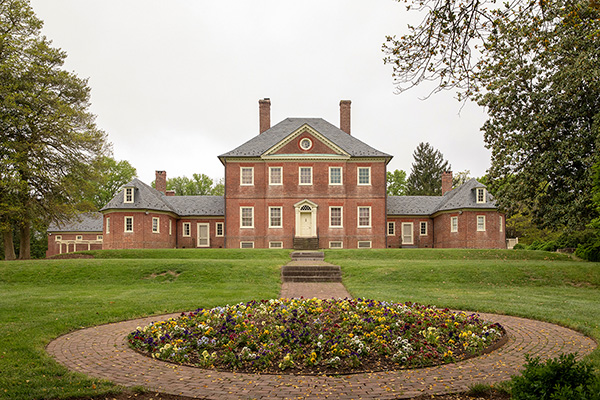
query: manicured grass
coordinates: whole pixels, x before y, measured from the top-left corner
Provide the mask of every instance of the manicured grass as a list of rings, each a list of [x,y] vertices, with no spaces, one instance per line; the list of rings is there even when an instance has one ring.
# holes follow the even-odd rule
[[[456,309],[515,315],[557,323],[580,331],[600,341],[600,264],[573,260],[570,256],[538,251],[457,250],[396,249],[363,251],[352,256],[353,251],[326,251],[326,261],[342,266],[344,284],[353,296],[394,301],[411,301]],[[600,369],[600,351],[596,350],[590,358]]]
[[[289,261],[289,250],[276,250],[171,249],[92,252],[96,259],[46,260],[22,262],[0,262],[0,399],[39,399],[100,394],[119,389],[110,383],[96,380],[68,371],[45,353],[45,346],[55,337],[83,327],[139,317],[274,297],[279,295],[279,267]],[[506,313],[557,322],[580,330],[600,340],[600,264],[574,261],[570,257],[543,252],[507,251],[393,249],[326,251],[326,260],[342,266],[344,282],[353,296],[382,300],[413,301],[461,309]],[[590,359],[600,367],[600,352],[596,351]]]

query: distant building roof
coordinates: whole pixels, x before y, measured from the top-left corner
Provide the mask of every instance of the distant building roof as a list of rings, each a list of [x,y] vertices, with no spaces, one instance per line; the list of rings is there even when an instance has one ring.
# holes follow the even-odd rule
[[[91,212],[89,213],[82,213],[65,222],[53,223],[50,224],[47,230],[49,232],[103,232],[103,215],[98,212]]]
[[[356,138],[345,132],[321,118],[287,118],[266,131],[254,137],[245,143],[234,149],[219,156],[220,159],[230,157],[260,157],[270,149],[291,134],[295,132],[304,125],[308,125],[347,153],[353,157],[378,157],[393,158],[390,155],[375,149]]]
[[[459,209],[495,209],[497,206],[493,196],[486,191],[486,199],[485,203],[477,203],[475,189],[487,187],[473,178],[462,185],[448,192],[443,196],[388,196],[387,203],[387,215],[431,215],[441,211],[447,211]]]
[[[224,196],[164,196],[164,200],[170,204],[171,206],[179,216],[220,216],[224,215]]]

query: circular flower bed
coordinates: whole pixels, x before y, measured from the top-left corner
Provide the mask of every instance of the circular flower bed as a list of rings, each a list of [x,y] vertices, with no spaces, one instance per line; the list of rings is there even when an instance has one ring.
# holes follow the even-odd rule
[[[499,324],[482,321],[476,314],[468,314],[411,303],[392,303],[358,298],[354,300],[284,299],[255,301],[210,309],[200,309],[175,319],[153,323],[143,328],[139,327],[127,337],[132,348],[161,360],[207,368],[245,372],[289,373],[344,373],[420,367],[453,362],[479,354],[500,340],[505,332]]]

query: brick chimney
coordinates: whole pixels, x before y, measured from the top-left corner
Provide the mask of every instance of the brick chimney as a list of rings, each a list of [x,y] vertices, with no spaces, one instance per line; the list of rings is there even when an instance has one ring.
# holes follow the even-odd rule
[[[166,192],[166,196],[175,196],[176,194],[175,190],[167,190]]]
[[[452,190],[453,177],[452,172],[453,171],[446,171],[442,173],[442,195],[443,195]]]
[[[155,174],[155,186],[156,190],[163,193],[164,194],[166,194],[166,171],[156,171]]]
[[[351,100],[340,100],[340,129],[346,133],[351,134],[351,129],[350,131],[351,123]]]
[[[261,134],[267,130],[271,128],[270,119],[270,109],[271,103],[269,98],[259,100],[259,133]]]

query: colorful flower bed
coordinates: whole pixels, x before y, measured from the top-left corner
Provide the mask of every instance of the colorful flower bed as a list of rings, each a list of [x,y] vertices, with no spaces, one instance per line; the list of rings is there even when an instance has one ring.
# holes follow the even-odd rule
[[[481,353],[502,338],[504,330],[500,325],[483,321],[475,314],[468,314],[411,303],[392,303],[360,299],[351,300],[287,299],[254,301],[210,309],[200,309],[175,319],[153,323],[143,328],[139,327],[127,337],[132,347],[157,359],[201,367],[247,372],[342,373],[420,367],[453,362]]]

